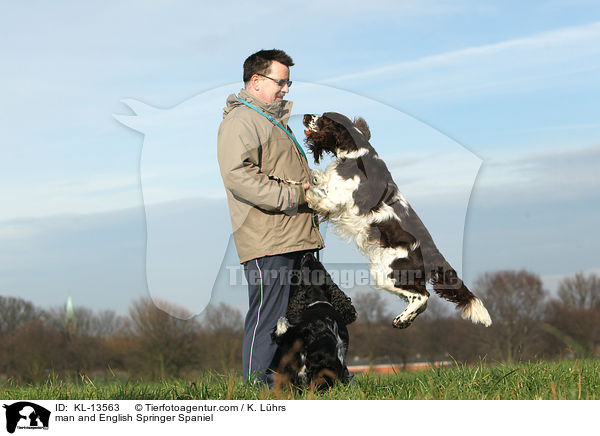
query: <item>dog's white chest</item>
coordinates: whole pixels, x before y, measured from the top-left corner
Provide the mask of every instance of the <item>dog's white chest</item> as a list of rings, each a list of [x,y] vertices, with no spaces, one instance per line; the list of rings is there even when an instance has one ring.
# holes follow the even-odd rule
[[[360,184],[360,177],[357,175],[352,178],[345,179],[340,176],[337,171],[337,161],[330,164],[327,168],[325,174],[326,177],[325,184],[329,198],[337,204],[344,205],[350,207],[354,206],[353,194]]]

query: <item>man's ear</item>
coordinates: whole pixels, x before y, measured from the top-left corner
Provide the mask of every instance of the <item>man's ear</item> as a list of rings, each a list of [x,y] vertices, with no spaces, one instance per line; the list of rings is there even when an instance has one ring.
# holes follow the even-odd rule
[[[366,121],[361,117],[355,117],[353,121],[353,125],[364,135],[367,140],[369,140],[371,136],[370,130],[368,125]]]
[[[255,75],[253,75],[250,80],[251,86],[253,90],[258,91],[259,89],[259,76]]]

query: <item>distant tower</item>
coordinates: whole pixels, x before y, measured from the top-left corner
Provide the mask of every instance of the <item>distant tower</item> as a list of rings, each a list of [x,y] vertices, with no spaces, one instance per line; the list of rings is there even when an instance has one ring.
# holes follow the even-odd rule
[[[75,315],[72,301],[71,296],[69,296],[66,304],[65,317],[65,324],[67,335],[70,338],[76,331],[76,317]]]

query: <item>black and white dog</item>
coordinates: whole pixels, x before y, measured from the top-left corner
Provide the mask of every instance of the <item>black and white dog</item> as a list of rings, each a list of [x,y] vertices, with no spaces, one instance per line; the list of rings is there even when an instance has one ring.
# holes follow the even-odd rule
[[[280,318],[272,334],[272,339],[279,346],[271,366],[275,375],[275,385],[290,384],[297,386],[309,386],[319,389],[326,389],[337,381],[347,384],[350,378],[346,363],[346,357],[349,344],[349,334],[346,326],[354,321],[357,315],[350,298],[343,293],[332,280],[323,266],[310,252],[302,257],[300,270],[299,285],[291,297],[285,317]]]
[[[463,318],[489,326],[491,322],[490,316],[481,301],[470,292],[436,247],[429,232],[415,212],[399,191],[383,161],[369,143],[370,131],[366,122],[361,117],[352,121],[343,115],[332,112],[319,116],[308,114],[304,115],[306,142],[317,164],[324,153],[333,154],[336,158],[324,172],[313,170],[311,186],[306,195],[308,205],[333,223],[338,234],[354,241],[370,260],[370,271],[378,287],[403,297],[409,302],[407,308],[393,320],[393,326],[399,328],[406,328],[425,310],[429,296],[425,283],[431,282],[436,293],[457,305]]]

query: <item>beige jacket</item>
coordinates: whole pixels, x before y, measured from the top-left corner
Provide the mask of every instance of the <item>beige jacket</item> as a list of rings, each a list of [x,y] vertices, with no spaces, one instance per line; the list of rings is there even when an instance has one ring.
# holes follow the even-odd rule
[[[310,170],[307,161],[293,141],[277,126],[262,115],[238,101],[236,95],[232,94],[227,99],[222,122],[218,131],[218,161],[227,196],[234,238],[240,263],[259,257],[303,250],[324,248],[324,243],[319,231],[315,213],[306,205],[302,183],[308,182]],[[242,89],[238,96],[274,118],[286,128],[293,102],[287,101],[265,104]]]

